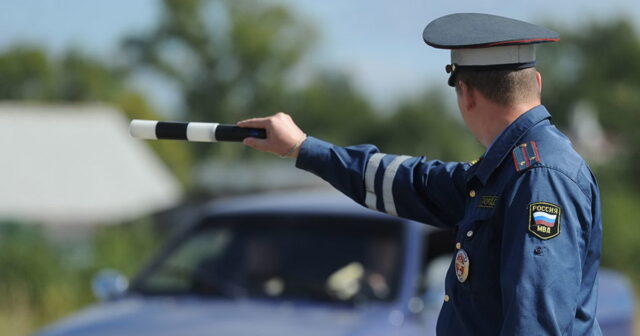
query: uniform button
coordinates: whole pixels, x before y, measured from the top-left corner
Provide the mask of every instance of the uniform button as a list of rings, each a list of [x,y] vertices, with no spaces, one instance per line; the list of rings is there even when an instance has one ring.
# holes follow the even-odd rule
[[[449,296],[445,294],[444,298],[444,302],[449,302],[450,298]]]
[[[466,234],[467,237],[472,237],[474,233],[472,230],[469,230]]]
[[[455,246],[457,248],[455,249],[460,249],[461,247],[461,243],[459,242],[457,242]]]
[[[476,191],[474,190],[470,190],[469,192],[469,196],[472,198],[474,198],[476,195]]]

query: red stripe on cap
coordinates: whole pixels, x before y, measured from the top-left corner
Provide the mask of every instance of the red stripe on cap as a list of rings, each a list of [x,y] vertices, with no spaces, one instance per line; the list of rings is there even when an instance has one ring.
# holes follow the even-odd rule
[[[539,43],[544,42],[556,42],[560,40],[559,38],[554,38],[552,39],[548,38],[545,38],[541,39],[534,39],[516,40],[508,41],[496,42],[483,45],[485,47],[489,47],[502,45],[523,44]]]
[[[455,45],[457,46],[435,44],[425,41],[429,46],[440,49],[454,50],[455,49],[467,49],[484,48],[496,46],[507,45],[528,44],[550,42],[557,42],[561,40],[558,38],[537,38],[539,39],[534,39],[512,40],[504,41],[488,43],[483,44],[465,45]]]

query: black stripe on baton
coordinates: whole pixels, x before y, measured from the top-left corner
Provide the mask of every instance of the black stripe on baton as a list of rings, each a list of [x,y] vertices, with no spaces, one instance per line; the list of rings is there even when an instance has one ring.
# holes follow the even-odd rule
[[[157,139],[159,139],[189,140],[187,138],[187,129],[188,123],[174,122],[158,122],[155,130]]]
[[[266,132],[264,129],[248,128],[243,128],[233,125],[225,125],[221,124],[216,129],[215,136],[218,141],[236,141],[241,142],[247,137],[252,137],[266,139]]]

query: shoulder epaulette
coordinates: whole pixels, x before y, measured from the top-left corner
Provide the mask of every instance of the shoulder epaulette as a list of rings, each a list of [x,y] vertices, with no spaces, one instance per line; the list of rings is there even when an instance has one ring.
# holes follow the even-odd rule
[[[521,144],[515,147],[512,153],[516,171],[519,172],[524,170],[530,167],[536,163],[541,162],[535,140],[530,142]]]

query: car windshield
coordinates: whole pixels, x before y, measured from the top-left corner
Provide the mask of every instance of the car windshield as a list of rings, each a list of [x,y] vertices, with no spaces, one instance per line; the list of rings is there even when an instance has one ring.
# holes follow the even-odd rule
[[[397,220],[374,218],[334,216],[313,216],[288,214],[283,216],[264,215],[225,217],[213,217],[201,224],[150,268],[134,285],[133,290],[145,294],[188,294],[232,298],[273,298],[297,300],[314,300],[359,303],[370,301],[389,301],[394,299],[397,289],[402,257],[402,227]]]

